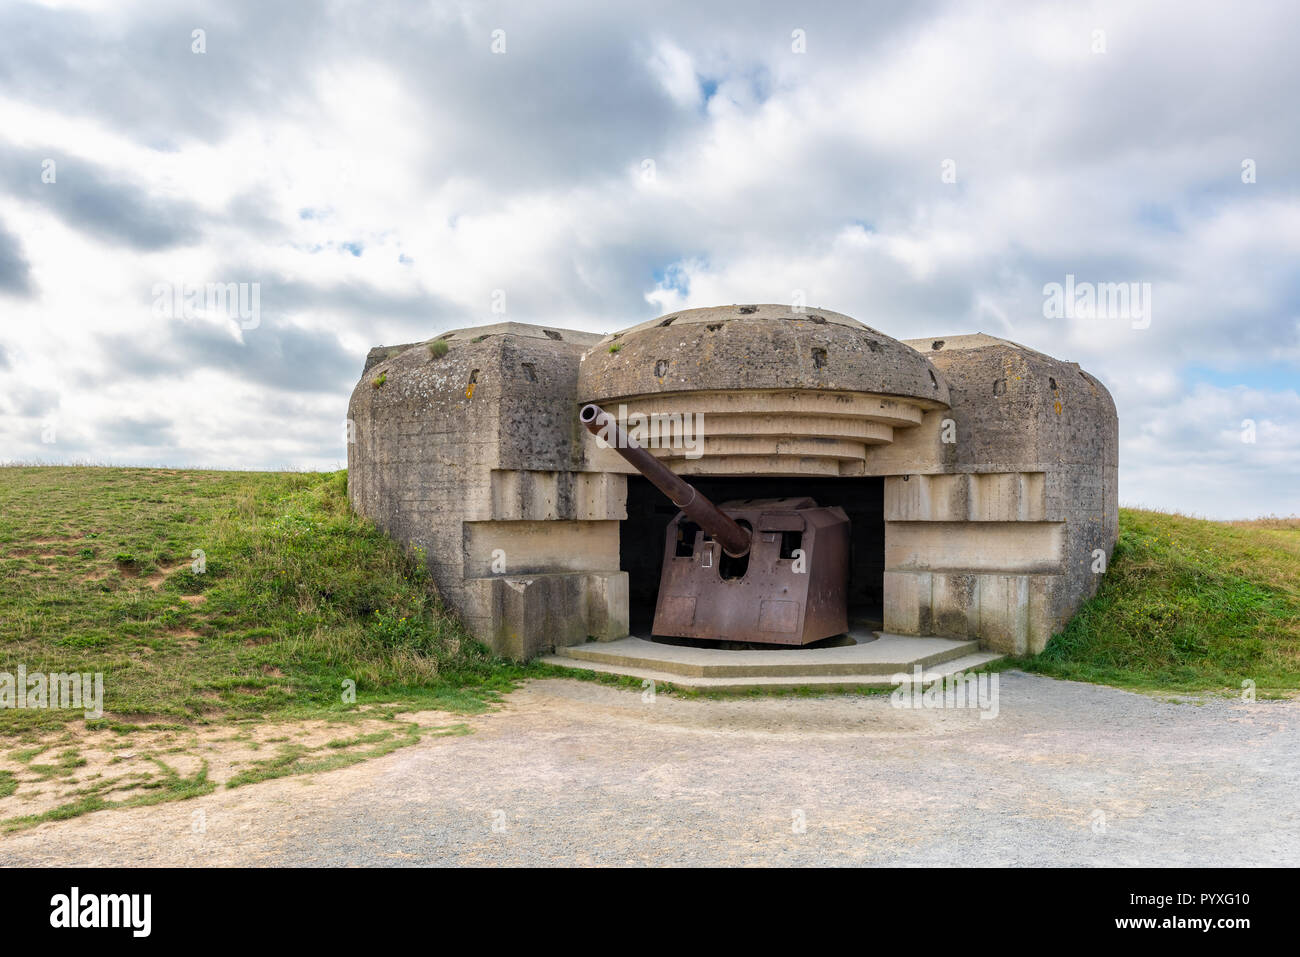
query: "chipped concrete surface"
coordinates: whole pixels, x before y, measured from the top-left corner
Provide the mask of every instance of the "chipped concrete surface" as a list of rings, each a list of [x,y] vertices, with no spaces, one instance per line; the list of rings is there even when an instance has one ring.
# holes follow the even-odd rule
[[[1294,797],[1300,778],[1300,701],[1185,700],[1179,703],[1106,688],[1008,672],[1001,675],[999,717],[982,721],[974,711],[909,711],[891,707],[888,696],[773,697],[735,700],[674,699],[572,680],[534,681],[509,696],[500,711],[468,719],[473,735],[432,740],[341,771],[273,781],[152,808],[100,812],[0,839],[0,863],[107,865],[623,865],[1300,865],[1300,817]]]

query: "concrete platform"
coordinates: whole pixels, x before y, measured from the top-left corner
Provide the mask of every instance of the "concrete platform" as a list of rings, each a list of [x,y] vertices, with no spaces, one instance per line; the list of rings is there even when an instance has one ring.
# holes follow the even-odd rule
[[[694,690],[786,690],[798,688],[892,688],[895,674],[912,674],[916,665],[922,668],[925,681],[959,672],[978,669],[1004,657],[1000,653],[981,651],[979,641],[856,632],[857,643],[838,647],[799,649],[730,650],[660,643],[633,636],[610,642],[594,642],[558,649],[556,654],[540,659],[555,666],[646,679]]]

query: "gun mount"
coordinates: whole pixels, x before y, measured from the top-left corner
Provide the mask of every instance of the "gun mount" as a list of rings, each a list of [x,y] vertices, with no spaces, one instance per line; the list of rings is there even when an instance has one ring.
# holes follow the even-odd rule
[[[849,519],[840,507],[821,507],[810,497],[737,500],[717,506],[634,441],[611,415],[591,403],[582,407],[579,421],[594,435],[606,442],[681,509],[667,527],[653,633],[666,636],[802,646],[847,631],[847,588],[849,561]]]

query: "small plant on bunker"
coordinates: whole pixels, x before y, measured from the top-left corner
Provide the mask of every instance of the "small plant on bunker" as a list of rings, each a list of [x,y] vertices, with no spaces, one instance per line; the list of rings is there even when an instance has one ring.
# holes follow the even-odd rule
[[[622,347],[620,343],[615,343],[610,346],[608,350],[610,354],[615,354],[619,352]]]
[[[444,340],[439,339],[428,344],[428,348],[430,355],[436,359],[445,356],[449,351],[449,344]]]
[[[425,548],[419,545],[412,546],[410,557],[411,559],[408,580],[413,583],[427,585],[430,577],[428,567],[427,553]]]
[[[386,373],[382,373],[372,380],[372,386],[377,389],[383,386],[387,379]]]

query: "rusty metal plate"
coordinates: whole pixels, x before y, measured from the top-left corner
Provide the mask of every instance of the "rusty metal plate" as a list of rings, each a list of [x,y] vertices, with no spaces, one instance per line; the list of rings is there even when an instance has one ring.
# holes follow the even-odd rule
[[[687,555],[677,555],[678,526],[687,516],[680,512],[668,526],[664,548],[664,561],[653,629],[656,635],[791,645],[801,645],[846,632],[849,543],[849,520],[841,508],[819,508],[811,499],[805,498],[726,503],[719,509],[740,525],[755,529],[749,553],[744,559],[731,558],[702,530],[696,530],[694,545]],[[789,554],[796,540],[803,557]]]

